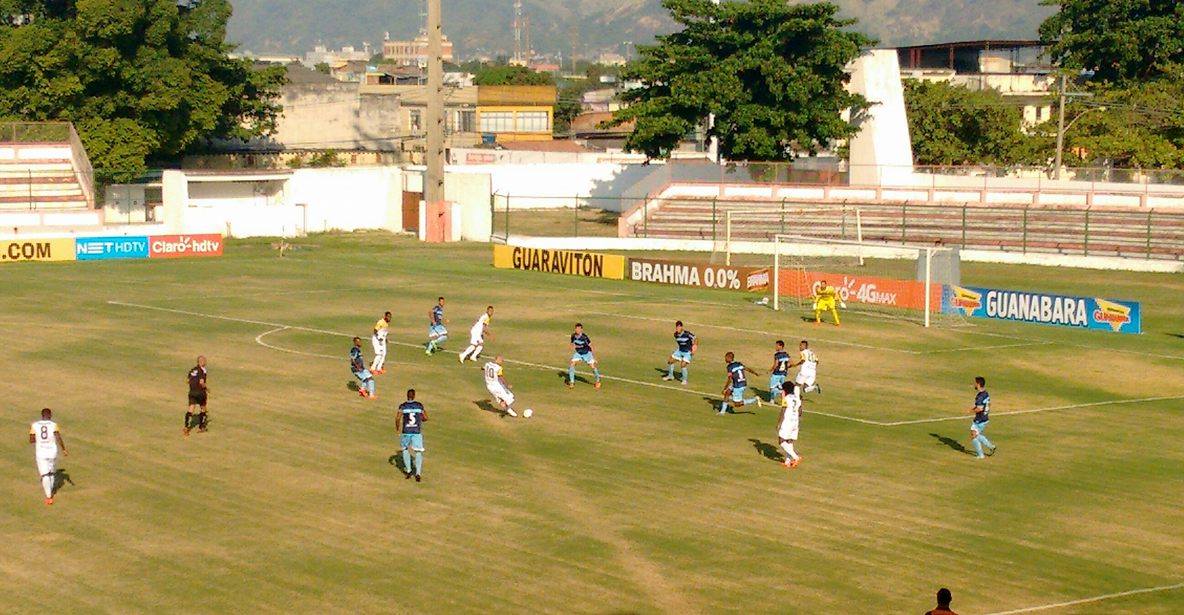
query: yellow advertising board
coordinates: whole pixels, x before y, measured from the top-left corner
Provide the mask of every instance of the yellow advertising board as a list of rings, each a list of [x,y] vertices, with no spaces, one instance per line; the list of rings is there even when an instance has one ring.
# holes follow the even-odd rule
[[[625,276],[626,258],[622,256],[593,253],[588,252],[529,248],[501,245],[495,245],[493,252],[493,264],[495,268],[516,269],[526,271],[538,271],[551,273],[622,280]]]
[[[75,240],[71,238],[62,238],[60,239],[0,240],[0,263],[30,261],[67,261],[76,260],[75,247]]]

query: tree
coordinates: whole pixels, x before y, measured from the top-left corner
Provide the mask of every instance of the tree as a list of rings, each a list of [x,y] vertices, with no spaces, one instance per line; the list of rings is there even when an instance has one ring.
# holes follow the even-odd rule
[[[523,66],[501,65],[484,65],[476,72],[474,81],[477,86],[510,85],[554,85],[554,79],[551,74],[538,72]]]
[[[1164,75],[1170,65],[1184,63],[1184,4],[1178,0],[1043,0],[1042,4],[1059,7],[1057,11],[1040,25],[1040,38],[1050,46],[1050,55],[1057,64],[1067,68],[1095,71],[1095,78],[1104,81],[1144,80]]]
[[[1184,168],[1184,70],[1176,68],[1159,79],[1122,86],[1110,84],[1093,88],[1094,97],[1071,103],[1065,111],[1071,123],[1066,135],[1066,165],[1101,166],[1124,168]]]
[[[145,172],[148,159],[175,159],[215,138],[249,138],[268,134],[275,129],[279,90],[285,80],[283,66],[255,70],[249,61],[227,57],[233,48],[225,42],[225,27],[231,12],[229,0],[0,0],[0,115],[30,120],[67,120],[75,123],[92,159],[99,182],[130,181]]]
[[[710,0],[663,0],[663,5],[682,29],[658,38],[656,44],[637,48],[639,56],[626,66],[622,78],[640,81],[642,87],[625,92],[621,98],[630,106],[614,115],[611,127],[636,120],[636,127],[626,140],[626,148],[657,158],[668,156],[687,135],[692,134],[710,113],[717,117],[711,134],[719,137],[721,155],[731,159],[787,160],[802,152],[815,153],[837,141],[852,137],[859,129],[842,115],[847,110],[856,118],[870,105],[863,97],[846,92],[846,66],[874,41],[849,29],[855,21],[837,18],[838,8],[829,2],[795,5],[779,0],[737,0],[716,5]]]
[[[929,165],[954,165],[967,164],[1008,165],[1024,163],[1044,163],[1036,143],[1041,138],[1024,133],[1021,109],[1011,104],[996,90],[974,91],[944,82],[921,81],[909,79],[904,82],[905,102],[914,157],[917,163]]]

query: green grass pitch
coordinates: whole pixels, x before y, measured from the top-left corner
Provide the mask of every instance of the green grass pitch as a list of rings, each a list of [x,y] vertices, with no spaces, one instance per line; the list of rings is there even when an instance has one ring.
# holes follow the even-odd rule
[[[231,241],[224,259],[12,265],[0,267],[0,469],[0,606],[4,612],[641,612],[896,613],[925,611],[937,587],[951,587],[961,613],[996,613],[1184,582],[1184,278],[1174,276],[963,264],[963,279],[981,285],[1143,300],[1146,335],[1122,336],[1002,323],[934,329],[849,313],[841,329],[807,326],[793,310],[776,314],[742,294],[491,269],[488,245],[428,246],[383,234],[311,237],[281,260],[267,241]],[[775,340],[806,338],[818,352],[824,396],[808,396],[799,447],[805,462],[792,472],[776,464],[775,409],[717,418],[710,407],[722,388],[724,351],[765,373]],[[478,406],[487,397],[478,366],[459,366],[454,354],[423,355],[427,311],[440,294],[447,296],[452,352],[464,347],[468,327],[488,303],[497,307],[486,355],[505,354],[519,409],[534,408],[533,420],[503,418]],[[394,312],[389,372],[378,379],[378,401],[364,401],[347,387],[349,334],[366,338],[374,321],[387,309]],[[68,478],[52,507],[43,505],[26,429],[45,405],[53,407],[71,454],[58,463]],[[395,466],[394,407],[411,385],[428,408],[424,483],[405,481]],[[973,375],[988,377],[998,455],[980,463],[965,452]],[[603,389],[562,387],[571,324],[583,321],[607,376]],[[211,432],[182,439],[186,372],[200,353],[210,357]],[[1067,605],[1055,613],[1184,612],[1184,589],[1175,588]],[[676,318],[701,337],[688,388],[660,382]]]

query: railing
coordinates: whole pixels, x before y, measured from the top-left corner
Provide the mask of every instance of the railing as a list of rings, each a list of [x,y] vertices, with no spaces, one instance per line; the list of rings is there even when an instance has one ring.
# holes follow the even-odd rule
[[[1023,206],[932,205],[926,204],[841,204],[754,200],[566,197],[545,197],[496,195],[491,200],[492,234],[494,241],[504,241],[511,235],[527,236],[676,238],[714,241],[771,241],[774,234],[793,234],[855,240],[858,228],[867,241],[958,246],[966,249],[1184,261],[1184,212],[1093,207],[1058,209]]]
[[[64,143],[70,140],[72,131],[72,124],[68,122],[2,122],[0,126],[0,144],[43,143]]]
[[[95,208],[96,194],[93,169],[82,143],[73,125],[68,122],[0,122],[0,147],[7,146],[19,151],[22,146],[35,148],[40,144],[56,146],[68,145],[70,149],[70,160],[76,182],[80,187],[88,208]],[[39,183],[57,183],[52,181],[36,181],[40,179],[59,177],[60,173],[34,170],[0,171],[0,185],[5,187],[0,194],[7,197],[8,210],[21,204],[13,201],[13,197],[24,197],[26,209],[36,209],[39,195],[35,194],[35,186]],[[25,193],[17,194],[13,191],[22,187]],[[20,162],[19,158],[14,158],[14,162]]]
[[[998,206],[903,204],[805,204],[786,201],[649,199],[624,230],[628,236],[700,239],[739,241],[771,241],[774,235],[788,233],[827,238],[854,239],[858,227],[864,240],[908,244],[941,244],[971,249],[1009,252],[1121,257],[1155,260],[1184,260],[1184,212],[1154,210],[1136,211],[1108,208],[1054,209],[1023,206]]]
[[[87,201],[88,207],[92,208],[96,207],[96,193],[93,168],[79,136],[73,124],[68,124],[69,132],[69,140],[73,165],[78,180]]]

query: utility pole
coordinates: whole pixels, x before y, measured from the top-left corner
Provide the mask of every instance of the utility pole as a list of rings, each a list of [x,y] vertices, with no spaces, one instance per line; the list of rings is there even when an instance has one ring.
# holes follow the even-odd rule
[[[720,162],[719,141],[718,137],[714,135],[710,135],[708,145],[708,156],[711,161],[717,164],[721,163]],[[714,113],[709,113],[707,120],[707,129],[708,133],[714,130],[716,123],[716,118]],[[718,6],[722,0],[713,0],[713,3]]]
[[[1062,179],[1062,169],[1065,128],[1066,85],[1066,78],[1063,72],[1060,76],[1058,122],[1058,130],[1056,142],[1055,169],[1055,177],[1058,181]]]
[[[425,163],[427,168],[424,180],[424,202],[430,205],[444,202],[445,127],[444,122],[444,103],[442,27],[442,15],[441,0],[427,0],[428,72],[427,86],[426,141]]]

